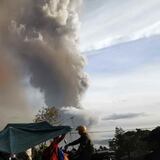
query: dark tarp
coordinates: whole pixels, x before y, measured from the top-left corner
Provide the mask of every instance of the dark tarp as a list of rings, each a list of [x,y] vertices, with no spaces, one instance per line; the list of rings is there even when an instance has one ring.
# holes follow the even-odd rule
[[[48,140],[56,137],[60,135],[65,134],[70,131],[71,131],[71,128],[68,126],[51,126],[49,123],[45,122],[39,122],[41,123],[37,123],[21,124],[23,123],[17,124],[8,124],[0,133],[0,151],[10,153],[19,153],[24,151],[32,147]]]

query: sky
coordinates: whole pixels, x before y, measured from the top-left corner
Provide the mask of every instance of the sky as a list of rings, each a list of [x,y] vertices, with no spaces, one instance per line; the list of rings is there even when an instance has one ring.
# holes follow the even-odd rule
[[[90,85],[82,100],[84,108],[93,113],[98,120],[97,124],[93,126],[92,130],[112,131],[117,126],[127,129],[144,128],[151,128],[159,125],[160,101],[159,97],[160,93],[160,15],[160,0],[101,0],[84,0],[81,16],[80,43],[80,49],[87,59],[87,64],[85,70],[89,76]],[[109,137],[112,133],[107,133]],[[106,138],[106,134],[103,134],[104,138]]]
[[[56,86],[49,77],[50,74],[52,79],[59,78],[56,73],[62,74],[61,80],[55,81],[59,84],[60,92],[65,81],[63,76],[70,81],[65,85],[69,92],[65,92],[68,98],[68,93],[72,93],[78,102],[82,93],[81,104],[83,109],[76,106],[60,108],[61,110],[69,120],[71,125],[71,119],[75,125],[79,125],[72,118],[75,114],[79,123],[85,122],[90,126],[89,131],[100,131],[101,133],[92,134],[95,140],[102,142],[108,138],[113,136],[115,127],[121,127],[126,130],[140,128],[151,128],[159,125],[160,101],[160,28],[160,0],[83,0],[80,12],[80,23],[77,11],[81,0],[77,1],[62,1],[57,0],[47,5],[36,3],[43,6],[32,12],[27,12],[35,15],[23,14],[27,11],[34,8],[29,5],[21,4],[22,8],[18,7],[17,13],[12,16],[18,16],[18,13],[24,16],[24,22],[20,17],[20,23],[11,19],[11,25],[5,16],[8,9],[3,9],[0,18],[1,22],[7,25],[0,25],[0,34],[6,34],[8,38],[4,39],[7,47],[2,46],[1,61],[4,61],[0,67],[2,75],[12,81],[7,81],[12,86],[5,85],[7,93],[12,87],[16,89],[16,95],[14,91],[9,94],[13,101],[17,99],[20,108],[14,108],[18,113],[23,104],[19,102],[19,96],[22,91],[17,92],[17,85],[24,91],[24,98],[30,108],[33,117],[42,106],[46,106],[46,95],[43,88],[47,84],[50,91],[51,87]],[[33,62],[34,66],[34,62],[41,62],[35,70],[33,71],[30,62],[26,69],[26,63],[20,61],[22,57],[18,50],[24,47],[21,43],[28,44],[30,41],[34,43],[33,48]],[[51,83],[41,83],[37,86],[32,83],[34,72],[35,71],[36,77],[39,72],[41,76],[39,80],[43,80]],[[75,96],[68,84],[73,84],[73,89],[77,89],[72,82],[73,78],[77,79],[77,85],[84,85],[78,89]],[[83,95],[82,92],[87,88],[86,76],[83,72],[83,66],[89,80],[89,87]],[[8,115],[13,114],[10,108],[13,104],[11,100],[8,110],[4,113]],[[84,61],[77,48],[77,41],[82,54],[86,59],[86,65],[84,65]],[[14,83],[7,72],[10,68],[13,75]],[[55,97],[49,92],[50,98],[55,102]],[[43,17],[37,16],[41,12],[48,16]],[[43,47],[51,47],[52,48],[43,51]],[[13,56],[12,51],[16,53],[15,62]],[[14,51],[10,45],[12,41],[13,40]],[[30,31],[24,28],[29,26],[25,24],[29,24]],[[0,76],[1,83],[6,81]],[[40,23],[34,23],[34,17]],[[4,102],[8,104],[9,101],[7,97]],[[8,52],[9,58],[3,54]],[[16,42],[14,35],[19,37]],[[30,0],[31,5],[37,5]],[[9,119],[2,113],[4,119]],[[15,112],[15,118],[20,116]],[[58,46],[53,42],[60,42]],[[42,48],[42,53],[40,52],[39,47]],[[2,109],[7,110],[4,105]],[[64,98],[60,97],[59,102]],[[73,4],[68,6],[68,2]],[[48,20],[53,25],[49,25]],[[40,24],[44,21],[44,26]],[[12,64],[16,68],[12,69]],[[13,74],[16,69],[17,74]],[[29,116],[24,111],[24,115]],[[27,6],[24,10],[23,5]],[[31,53],[26,51],[24,54]],[[54,74],[50,73],[53,69]],[[9,63],[8,67],[5,61]],[[22,68],[18,67],[24,64]],[[20,113],[21,117],[25,116]],[[20,4],[18,1],[16,6]],[[50,35],[53,40],[51,42]],[[66,59],[66,55],[70,56]],[[73,61],[73,65],[69,60]],[[2,89],[0,93],[4,93]],[[61,57],[64,48],[63,56]],[[0,99],[3,103],[3,98]],[[56,67],[60,69],[55,70]]]

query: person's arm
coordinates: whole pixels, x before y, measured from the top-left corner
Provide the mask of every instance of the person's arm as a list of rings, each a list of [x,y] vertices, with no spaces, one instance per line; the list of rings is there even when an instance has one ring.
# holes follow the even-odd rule
[[[68,144],[68,146],[76,145],[80,143],[81,139],[81,138],[78,139]]]
[[[81,138],[78,139],[66,145],[65,144],[65,149],[66,151],[68,147],[71,146],[79,144],[81,140]]]
[[[61,136],[56,138],[54,141],[54,143],[58,144],[59,143],[64,139],[65,135],[64,133],[62,136],[61,134]]]

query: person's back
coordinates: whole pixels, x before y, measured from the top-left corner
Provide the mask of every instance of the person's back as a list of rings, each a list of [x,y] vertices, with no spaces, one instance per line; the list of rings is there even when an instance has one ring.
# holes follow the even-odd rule
[[[91,159],[91,157],[93,153],[93,151],[94,151],[92,142],[88,134],[87,133],[83,133],[80,138],[80,147],[79,145],[78,151],[80,155],[81,159],[86,160]]]
[[[77,159],[82,160],[91,160],[91,155],[92,157],[93,151],[94,151],[92,142],[88,134],[87,135],[86,127],[84,126],[80,126],[75,129],[79,131],[78,132],[80,136],[80,138],[72,142],[67,145],[66,146],[66,147],[79,144],[79,149],[78,147],[77,155],[80,157]]]

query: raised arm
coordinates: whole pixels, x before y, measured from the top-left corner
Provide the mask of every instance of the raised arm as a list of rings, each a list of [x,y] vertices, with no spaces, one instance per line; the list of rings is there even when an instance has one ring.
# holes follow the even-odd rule
[[[54,139],[54,143],[58,144],[59,143],[64,139],[65,135],[64,133],[62,136],[61,134],[61,136]]]

